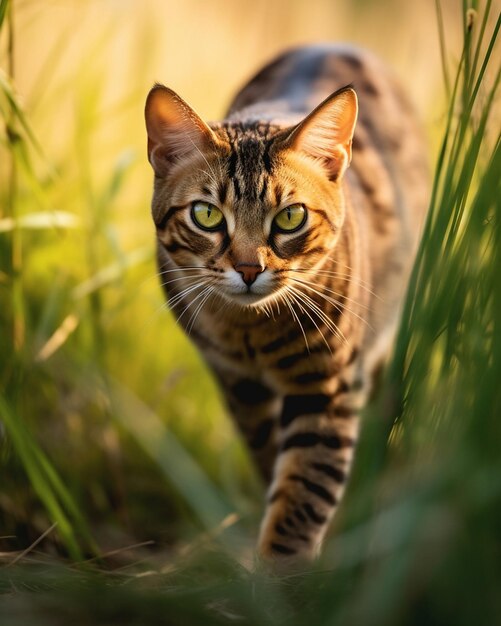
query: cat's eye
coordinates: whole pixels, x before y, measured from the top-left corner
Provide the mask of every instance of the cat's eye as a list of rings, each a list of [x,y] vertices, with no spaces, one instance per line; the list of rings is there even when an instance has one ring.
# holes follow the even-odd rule
[[[274,224],[280,231],[289,233],[298,230],[304,223],[306,219],[306,210],[304,206],[300,204],[292,204],[281,211],[274,217]]]
[[[205,230],[216,230],[221,227],[224,221],[223,213],[216,206],[206,202],[198,201],[192,205],[192,217],[197,226]]]

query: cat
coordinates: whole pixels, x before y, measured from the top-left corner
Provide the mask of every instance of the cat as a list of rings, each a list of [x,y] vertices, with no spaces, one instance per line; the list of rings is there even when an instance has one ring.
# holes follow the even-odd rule
[[[211,368],[260,471],[269,486],[265,513],[259,534],[258,552],[263,558],[276,560],[313,559],[318,553],[330,521],[339,504],[348,479],[359,432],[359,413],[389,352],[429,196],[426,150],[412,106],[384,64],[369,52],[343,45],[316,45],[289,50],[264,67],[236,96],[224,120],[207,124],[173,91],[157,83],[148,94],[145,111],[148,140],[148,158],[155,172],[152,211],[157,235],[158,267],[170,307]]]

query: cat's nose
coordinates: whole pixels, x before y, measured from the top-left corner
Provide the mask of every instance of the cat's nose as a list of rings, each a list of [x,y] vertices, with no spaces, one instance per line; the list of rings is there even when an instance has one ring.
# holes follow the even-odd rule
[[[258,264],[247,264],[241,263],[234,266],[235,270],[240,273],[245,284],[249,286],[255,281],[258,274],[263,272],[265,268]]]

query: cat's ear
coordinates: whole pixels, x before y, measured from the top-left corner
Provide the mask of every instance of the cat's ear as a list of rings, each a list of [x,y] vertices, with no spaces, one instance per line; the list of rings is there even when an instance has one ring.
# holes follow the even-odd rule
[[[340,179],[351,160],[351,149],[358,111],[358,105],[356,93],[351,87],[344,87],[330,96],[314,109],[305,119],[292,129],[286,140],[288,146],[320,161],[326,168],[330,179],[334,181]]]
[[[151,164],[158,176],[165,176],[173,164],[190,156],[198,151],[202,152],[217,143],[215,136],[210,128],[194,111],[189,105],[172,90],[162,85],[155,85],[150,91],[146,100],[145,115],[148,138],[148,157]]]

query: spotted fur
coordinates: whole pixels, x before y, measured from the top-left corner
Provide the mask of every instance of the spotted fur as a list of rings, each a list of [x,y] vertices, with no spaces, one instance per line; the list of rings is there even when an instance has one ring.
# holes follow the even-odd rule
[[[366,52],[341,46],[316,46],[291,50],[270,63],[238,93],[225,120],[207,125],[177,94],[159,84],[149,93],[146,109],[150,161],[156,173],[152,209],[157,231],[159,269],[170,307],[203,354],[221,386],[229,408],[246,439],[264,479],[269,483],[267,503],[258,544],[262,556],[280,558],[314,557],[345,489],[359,432],[358,416],[371,388],[375,373],[387,356],[427,200],[427,170],[421,136],[409,103],[383,64]],[[198,200],[217,206],[225,216],[222,228],[210,233],[195,224],[191,209]],[[282,233],[273,222],[279,211],[295,203],[306,207],[307,221],[296,233]]]

